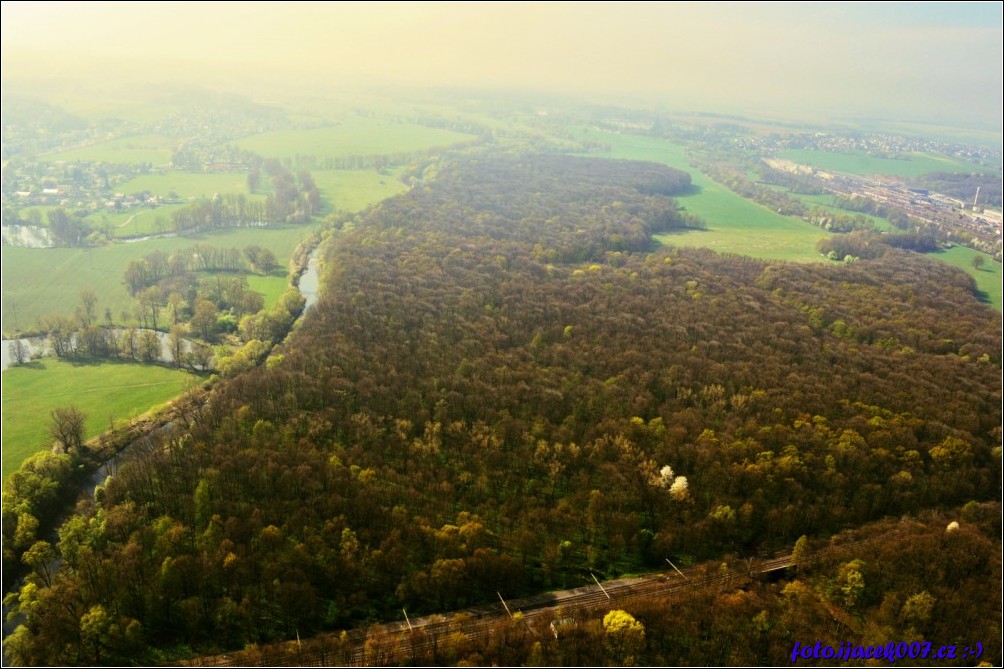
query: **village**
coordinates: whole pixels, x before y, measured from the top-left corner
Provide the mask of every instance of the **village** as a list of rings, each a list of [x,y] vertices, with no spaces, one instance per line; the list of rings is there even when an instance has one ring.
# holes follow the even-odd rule
[[[949,238],[959,239],[968,245],[991,253],[1000,250],[1002,238],[1002,212],[981,205],[976,194],[972,203],[927,189],[910,188],[899,179],[887,176],[869,177],[819,169],[780,158],[765,158],[763,162],[773,169],[811,178],[830,194],[847,198],[865,198],[879,205],[898,209],[913,219],[937,230]]]

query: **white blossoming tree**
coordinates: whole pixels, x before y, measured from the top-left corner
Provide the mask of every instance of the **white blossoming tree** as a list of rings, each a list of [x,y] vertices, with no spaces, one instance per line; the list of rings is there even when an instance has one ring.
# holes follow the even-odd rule
[[[676,476],[671,466],[665,465],[659,470],[659,475],[653,482],[654,485],[668,489],[669,493],[675,500],[680,501],[686,500],[689,494],[688,481],[685,476]]]

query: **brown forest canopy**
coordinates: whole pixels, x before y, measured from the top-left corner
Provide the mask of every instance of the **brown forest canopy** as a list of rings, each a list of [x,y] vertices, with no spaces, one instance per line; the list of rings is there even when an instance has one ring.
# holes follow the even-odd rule
[[[694,223],[665,196],[688,187],[687,175],[655,165],[565,157],[479,154],[424,166],[412,192],[384,203],[330,241],[325,294],[286,347],[284,360],[221,384],[205,408],[164,444],[136,459],[102,489],[88,517],[74,517],[59,533],[63,568],[47,588],[47,575],[36,573],[22,601],[26,625],[6,648],[30,663],[152,661],[187,651],[233,648],[410,612],[432,611],[590,581],[589,571],[606,576],[735,552],[747,554],[889,515],[995,498],[999,487],[1001,334],[998,316],[974,298],[972,281],[955,269],[894,248],[852,265],[790,266],[696,250],[652,249],[651,233]],[[80,633],[85,617],[91,630],[105,625],[100,645]]]

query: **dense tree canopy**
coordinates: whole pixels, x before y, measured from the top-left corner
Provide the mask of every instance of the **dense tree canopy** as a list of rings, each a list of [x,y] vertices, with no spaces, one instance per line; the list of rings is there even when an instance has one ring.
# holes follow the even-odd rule
[[[128,464],[97,494],[93,508],[63,526],[57,547],[64,565],[49,585],[36,573],[19,600],[26,628],[16,636],[18,657],[35,662],[149,661],[136,648],[231,648],[410,611],[434,611],[588,580],[590,571],[604,574],[770,548],[892,514],[994,498],[999,487],[1001,338],[999,318],[974,298],[972,282],[960,271],[896,249],[845,267],[774,264],[699,250],[652,249],[651,233],[695,223],[666,196],[688,187],[687,175],[651,164],[563,157],[480,154],[426,167],[421,184],[348,225],[327,247],[325,293],[273,363],[222,383],[200,413]]]

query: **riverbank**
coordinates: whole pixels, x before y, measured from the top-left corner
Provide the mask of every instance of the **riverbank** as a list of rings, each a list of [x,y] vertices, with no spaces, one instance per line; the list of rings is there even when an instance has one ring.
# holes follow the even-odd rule
[[[124,425],[114,426],[85,442],[87,457],[78,458],[77,468],[67,485],[76,486],[76,493],[59,489],[59,482],[52,481],[57,488],[51,493],[67,501],[58,506],[59,510],[40,517],[33,516],[36,526],[34,536],[53,542],[56,529],[72,512],[79,503],[91,499],[97,486],[123,462],[135,454],[140,454],[143,448],[157,447],[151,437],[167,427],[183,431],[190,420],[198,420],[199,413],[211,396],[211,389],[219,377],[213,375],[162,405],[148,411]],[[289,333],[301,320],[307,308],[316,301],[319,278],[319,263],[315,257],[321,239],[320,235],[312,235],[294,251],[290,260],[290,284],[295,287],[304,281],[314,287],[304,307],[286,330],[270,344],[270,348],[286,340]],[[19,509],[33,508],[31,501],[19,498],[21,490],[14,490],[4,497],[3,512],[15,521],[4,525],[4,546],[12,548],[11,555],[4,555],[4,589],[6,593],[15,585],[23,567],[20,561],[20,552],[33,545],[34,539],[22,539],[15,544],[14,535],[19,528]]]

